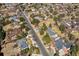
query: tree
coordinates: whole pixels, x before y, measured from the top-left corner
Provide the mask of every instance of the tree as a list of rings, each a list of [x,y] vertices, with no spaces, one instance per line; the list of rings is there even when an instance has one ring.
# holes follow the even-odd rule
[[[2,5],[0,2],[0,9]]]
[[[40,54],[40,52],[39,48],[35,47],[34,48],[34,53],[36,54]]]
[[[49,27],[52,27],[51,23],[50,25],[49,23]]]
[[[59,28],[61,32],[64,32],[65,30],[65,26],[64,25],[60,25]]]
[[[28,33],[26,32],[27,33],[22,32],[21,35],[17,35],[16,39],[19,40],[17,39],[21,39],[27,36]]]
[[[34,46],[31,46],[27,54],[28,55],[30,56],[31,54],[32,56],[32,52],[34,51]]]
[[[2,3],[0,3],[0,6],[2,6]]]
[[[26,48],[26,49],[21,50],[21,55],[26,55],[28,53],[29,49],[30,48]]]
[[[58,25],[57,21],[58,19],[57,15],[56,17],[55,15],[53,19],[55,21],[56,25]]]
[[[73,35],[70,33],[68,33],[69,40],[73,40],[74,39],[74,35]]]
[[[26,26],[25,29],[27,31],[29,31],[31,29]]]
[[[44,33],[45,30],[46,32],[47,28],[47,27],[45,23],[43,23],[43,25],[40,30],[40,35],[43,35]]]
[[[0,44],[1,42],[1,41],[5,39],[6,33],[3,29],[2,25],[1,27],[0,25]]]
[[[0,16],[0,24],[3,25],[5,24],[5,18]]]
[[[22,10],[24,11],[25,7],[24,5],[21,5]]]
[[[21,28],[25,28],[26,27],[25,24],[21,24]]]
[[[24,17],[20,17],[20,19],[19,17],[20,21],[23,21],[21,22],[25,21]]]
[[[42,30],[40,30],[40,35],[43,35],[44,33],[44,31]]]
[[[76,43],[75,45],[71,45],[70,50],[70,55],[72,56],[76,56],[77,52],[78,52]]]
[[[15,38],[18,40],[23,38],[23,37],[19,35]]]
[[[4,55],[1,51],[0,56],[4,56]]]
[[[79,50],[79,43],[78,38],[74,40],[76,41],[72,44],[74,45],[71,45],[70,50],[70,55],[75,56],[76,56]]]
[[[55,56],[59,56],[59,51],[57,49],[56,52],[54,55]]]
[[[22,37],[26,37],[28,33],[26,32],[27,33],[22,32],[21,36],[22,34]]]
[[[47,29],[47,27],[45,23],[43,23],[42,30],[46,31]]]
[[[3,56],[3,53],[1,53],[1,49],[2,49],[1,45],[1,41],[5,39],[6,34],[5,31],[4,31],[2,26],[0,26],[0,56]]]
[[[53,15],[56,15],[57,13],[57,11],[55,11],[54,10]]]
[[[34,26],[35,24],[38,25],[40,21],[36,19],[33,19],[31,22]]]
[[[79,7],[76,5],[75,4],[74,9],[77,9]]]

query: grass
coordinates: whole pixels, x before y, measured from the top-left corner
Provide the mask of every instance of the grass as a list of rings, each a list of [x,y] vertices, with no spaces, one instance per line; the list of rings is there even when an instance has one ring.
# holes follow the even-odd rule
[[[61,31],[56,27],[58,26],[54,26],[53,25],[52,30],[54,30],[59,36],[62,35]]]
[[[79,56],[79,50],[77,53],[77,56]]]
[[[58,27],[55,25],[53,27],[52,25],[52,30],[53,30],[60,36],[62,36],[62,34]],[[52,19],[48,19],[50,20],[46,22],[46,24],[48,27],[50,23],[53,24],[56,22]]]
[[[44,42],[44,43],[48,45],[51,41],[51,39],[48,34],[47,32],[46,35],[44,35],[42,39]]]
[[[75,31],[77,32],[72,32],[73,35],[77,38],[79,38],[79,32]]]

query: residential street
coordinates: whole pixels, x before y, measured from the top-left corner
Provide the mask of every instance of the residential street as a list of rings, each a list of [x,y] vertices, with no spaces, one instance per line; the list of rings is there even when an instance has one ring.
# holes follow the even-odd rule
[[[27,23],[30,29],[31,29],[34,36],[35,40],[39,47],[41,51],[44,56],[48,56],[49,55],[45,48],[43,44],[37,35],[32,26],[31,23],[26,15],[22,10],[20,7],[21,12],[25,19],[25,20]]]

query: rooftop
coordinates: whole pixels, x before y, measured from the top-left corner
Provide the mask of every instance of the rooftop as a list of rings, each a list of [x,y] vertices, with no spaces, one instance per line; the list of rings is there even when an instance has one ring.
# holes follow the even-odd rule
[[[18,46],[22,49],[24,49],[28,48],[28,44],[26,42],[25,38],[21,38],[23,39],[17,40],[17,42]]]

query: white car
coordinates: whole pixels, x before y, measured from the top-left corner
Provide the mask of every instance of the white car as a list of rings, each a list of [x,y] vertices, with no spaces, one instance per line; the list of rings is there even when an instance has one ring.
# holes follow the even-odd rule
[[[55,40],[55,41],[61,38],[59,37],[58,36]]]
[[[56,33],[55,35],[52,35],[53,38],[57,38],[58,37]]]

